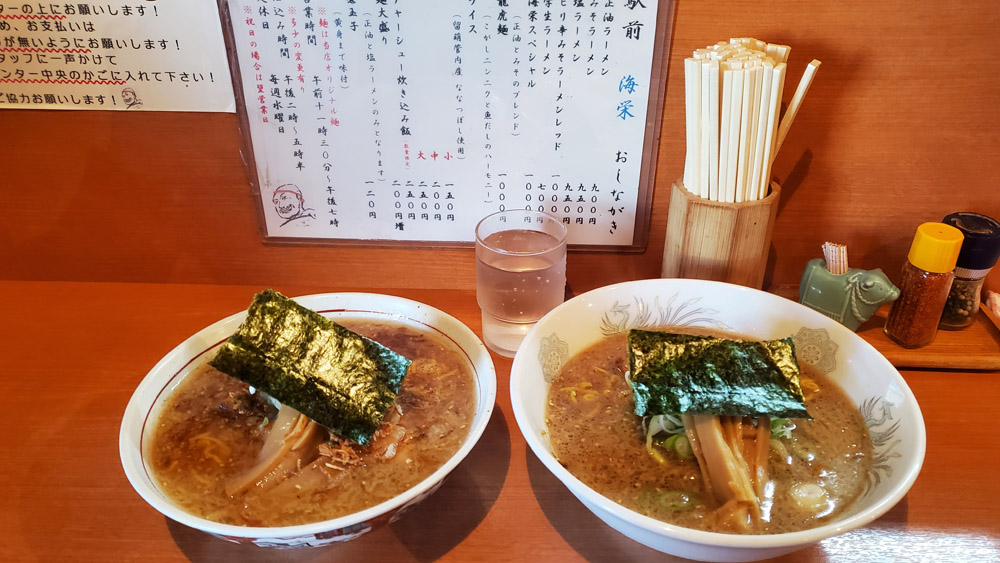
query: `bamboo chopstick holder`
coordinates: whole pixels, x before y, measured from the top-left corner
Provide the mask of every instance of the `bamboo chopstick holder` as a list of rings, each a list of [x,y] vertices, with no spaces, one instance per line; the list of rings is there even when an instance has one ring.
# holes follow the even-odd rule
[[[724,281],[758,288],[762,286],[780,189],[777,183],[771,182],[771,165],[807,91],[819,61],[811,62],[785,115],[779,117],[789,46],[767,43],[753,38],[741,36],[696,50],[684,61],[687,152],[683,176],[672,184],[661,273],[662,277],[684,277]]]
[[[671,278],[692,278],[727,282],[762,289],[775,218],[780,197],[780,186],[773,182],[768,196],[759,200],[734,204],[712,201],[698,197],[682,186],[680,179],[672,184],[660,277]]]

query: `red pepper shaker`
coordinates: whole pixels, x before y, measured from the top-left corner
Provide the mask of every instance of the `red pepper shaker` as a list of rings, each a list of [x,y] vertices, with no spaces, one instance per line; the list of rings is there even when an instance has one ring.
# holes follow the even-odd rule
[[[903,267],[899,298],[894,302],[883,330],[889,338],[903,347],[910,348],[925,346],[933,341],[954,277],[954,270],[964,237],[961,231],[952,226],[941,223],[927,222],[919,226],[912,242],[907,261]]]

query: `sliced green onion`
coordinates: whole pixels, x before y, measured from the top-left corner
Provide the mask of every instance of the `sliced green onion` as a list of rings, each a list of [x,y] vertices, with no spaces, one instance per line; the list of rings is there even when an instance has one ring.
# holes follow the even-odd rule
[[[686,435],[682,434],[674,435],[672,449],[680,458],[689,460],[694,458],[693,450],[690,442]]]
[[[772,437],[777,438],[791,438],[791,431],[797,427],[794,422],[787,418],[773,418],[770,422],[770,429]]]
[[[701,504],[701,499],[697,494],[685,491],[678,491],[665,491],[660,497],[660,504],[669,510],[682,511],[690,510]]]
[[[693,459],[693,452],[689,441],[684,433],[684,426],[680,417],[672,415],[658,415],[643,419],[643,428],[646,435],[646,451],[660,463],[667,463],[667,459],[657,452],[654,444],[665,449],[670,450],[683,459]],[[663,433],[670,436],[663,437]]]
[[[673,451],[677,456],[683,459],[689,460],[694,458],[694,456],[690,441],[685,434],[674,434],[668,437],[657,437],[652,439],[652,443],[669,451]],[[652,450],[652,445],[649,449]]]
[[[693,509],[702,504],[701,498],[698,494],[686,491],[676,490],[661,491],[657,490],[648,490],[643,492],[640,498],[640,503],[651,511],[657,512],[666,510],[669,511],[685,511]]]

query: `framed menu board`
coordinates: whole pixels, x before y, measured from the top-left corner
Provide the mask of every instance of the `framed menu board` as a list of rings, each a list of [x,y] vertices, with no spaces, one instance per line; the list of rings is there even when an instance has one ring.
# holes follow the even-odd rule
[[[619,251],[642,250],[646,245],[673,7],[670,0],[456,0],[341,0],[330,2],[299,0],[219,0],[236,88],[247,159],[264,239],[269,242],[438,246],[471,244],[478,220],[497,210],[528,207],[545,210],[568,224],[570,247]]]

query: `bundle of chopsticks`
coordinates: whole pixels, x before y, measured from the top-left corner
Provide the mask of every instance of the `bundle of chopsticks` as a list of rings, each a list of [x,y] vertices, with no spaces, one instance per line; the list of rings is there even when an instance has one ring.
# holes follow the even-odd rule
[[[767,43],[753,38],[733,38],[705,48],[695,50],[692,57],[685,59],[685,84],[687,151],[683,180],[684,186],[695,195],[715,201],[735,203],[760,199],[767,196],[772,162],[785,137],[820,64],[817,59],[810,62],[784,115],[779,122],[779,114],[790,46]]]

